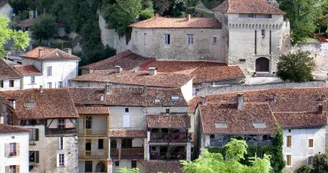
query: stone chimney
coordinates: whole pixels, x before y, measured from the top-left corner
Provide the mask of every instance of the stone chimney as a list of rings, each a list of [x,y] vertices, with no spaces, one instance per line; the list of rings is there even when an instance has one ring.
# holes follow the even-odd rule
[[[38,56],[41,57],[42,57],[43,53],[43,51],[44,50],[40,49],[38,51]]]
[[[191,17],[191,14],[186,14],[186,17],[187,21],[190,21]]]
[[[117,73],[121,73],[123,70],[121,66],[116,65],[115,68],[115,72]]]
[[[157,12],[154,13],[155,18],[159,18],[159,13]]]
[[[239,93],[237,96],[237,106],[238,110],[243,110],[244,102],[244,97],[242,93]]]
[[[105,87],[105,94],[111,94],[112,92],[112,85],[108,84],[106,84]]]
[[[155,67],[149,67],[149,74],[152,75],[156,75],[157,73],[157,68]]]
[[[70,55],[72,55],[72,49],[70,48],[65,48],[64,51],[68,53]]]
[[[43,89],[43,85],[40,85],[39,91],[41,92],[39,93],[43,93],[44,91]]]
[[[323,104],[319,104],[318,107],[318,114],[322,114],[323,112]]]

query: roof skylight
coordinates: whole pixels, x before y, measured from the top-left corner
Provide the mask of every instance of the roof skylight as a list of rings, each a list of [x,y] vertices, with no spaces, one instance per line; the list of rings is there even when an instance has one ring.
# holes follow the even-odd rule
[[[264,123],[253,123],[253,127],[256,128],[267,128],[266,124]]]
[[[218,128],[227,128],[227,124],[225,123],[221,123],[223,122],[219,123],[215,123],[215,127]]]

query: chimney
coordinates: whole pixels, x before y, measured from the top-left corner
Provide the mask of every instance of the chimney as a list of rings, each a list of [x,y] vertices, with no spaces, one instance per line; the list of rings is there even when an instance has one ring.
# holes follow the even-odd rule
[[[242,110],[243,109],[244,101],[244,97],[242,93],[239,93],[237,96],[237,106],[238,110]]]
[[[43,51],[42,49],[39,49],[38,56],[41,57],[42,57]]]
[[[16,109],[16,101],[14,100],[9,100],[9,102],[8,102],[10,107],[13,109]]]
[[[43,89],[43,85],[40,85],[39,91],[41,92],[39,93],[43,93],[44,91]]]
[[[70,55],[72,55],[72,49],[70,48],[65,48],[64,51],[68,53]]]
[[[111,94],[112,92],[112,86],[110,84],[106,84],[105,87],[105,94]]]
[[[93,73],[94,71],[94,69],[93,68],[89,68],[89,74]]]
[[[157,12],[154,13],[155,18],[159,18],[159,13]]]
[[[201,96],[201,102],[203,106],[206,102],[206,97],[205,96]]]
[[[157,73],[157,68],[155,67],[149,67],[149,74],[152,75],[156,75]]]
[[[186,14],[186,17],[187,21],[190,21],[191,17],[191,14]]]
[[[121,66],[116,65],[115,68],[115,72],[117,73],[121,73],[123,70]]]
[[[318,114],[322,114],[323,112],[323,104],[319,104],[318,107]]]

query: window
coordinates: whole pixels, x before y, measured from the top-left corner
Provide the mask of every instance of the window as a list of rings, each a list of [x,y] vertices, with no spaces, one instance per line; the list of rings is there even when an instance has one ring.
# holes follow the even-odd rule
[[[119,161],[115,161],[115,166],[119,166]]]
[[[31,135],[29,135],[29,138],[30,142],[37,141],[39,141],[39,129],[31,129],[31,133],[30,131]]]
[[[0,88],[4,88],[4,81],[2,80],[0,80]]]
[[[164,35],[165,37],[165,45],[170,45],[170,34],[166,34]]]
[[[35,84],[35,76],[31,76],[31,84]]]
[[[52,88],[52,83],[50,82],[47,83],[48,88]]]
[[[87,116],[86,119],[86,129],[91,129],[92,127],[92,117],[91,116]]]
[[[29,151],[29,162],[32,163],[39,163],[39,151]]]
[[[63,137],[59,137],[59,145],[58,149],[61,150],[63,150],[63,146],[64,140],[63,142]]]
[[[256,15],[254,14],[248,14],[248,17],[251,18],[256,18]]]
[[[98,149],[104,149],[104,140],[102,139],[98,139]]]
[[[60,81],[58,83],[58,88],[62,88],[63,87],[63,83],[64,82]]]
[[[47,69],[47,76],[52,76],[52,66],[48,66]]]
[[[9,80],[9,87],[14,87],[14,80]]]
[[[128,139],[124,138],[126,139],[122,139],[121,144],[122,142],[121,147],[124,148],[132,148],[132,139]]]
[[[265,30],[263,28],[261,31],[262,38],[266,37],[265,36]]]
[[[169,114],[170,113],[170,109],[166,109],[166,113]]]
[[[10,143],[10,151],[9,155],[12,156],[16,156],[16,143]]]
[[[61,166],[65,166],[64,158],[64,154],[59,154],[58,157],[58,165]]]
[[[26,109],[31,109],[35,108],[35,104],[33,103],[25,103],[24,106]]]
[[[129,114],[125,114],[123,117],[123,127],[130,127],[130,124],[131,118]]]
[[[189,34],[187,35],[188,37],[188,45],[192,45],[193,43],[193,34]]]
[[[225,123],[215,123],[215,127],[218,128],[227,128],[227,124]]]
[[[144,45],[148,44],[147,43],[147,33],[144,33]]]
[[[135,39],[134,40],[136,44],[137,41],[137,31],[135,31]]]
[[[291,166],[291,155],[287,155],[287,166]]]
[[[125,108],[125,113],[129,113],[129,108]]]
[[[292,137],[291,136],[287,136],[287,147],[291,147],[292,143]]]
[[[12,173],[16,173],[16,165],[11,165],[9,168],[9,172]]]
[[[212,42],[212,44],[215,44],[216,46],[217,42],[217,37],[213,37]]]
[[[288,129],[289,134],[291,131],[291,129]]]
[[[210,139],[214,139],[215,137],[214,133],[213,135],[212,133],[210,136]]]
[[[65,128],[65,119],[58,119],[58,122],[57,127],[60,128]]]
[[[309,139],[309,148],[312,148],[313,146],[313,139]]]
[[[131,168],[137,168],[137,162],[134,160],[132,160],[131,163]]]

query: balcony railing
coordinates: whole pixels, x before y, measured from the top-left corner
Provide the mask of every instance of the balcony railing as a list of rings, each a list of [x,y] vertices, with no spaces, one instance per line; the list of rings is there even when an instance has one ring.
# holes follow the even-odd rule
[[[111,158],[114,159],[143,159],[144,157],[144,148],[112,148],[111,151]]]
[[[184,152],[162,152],[164,153],[151,152],[150,159],[153,160],[185,160],[186,158],[186,153]]]
[[[107,158],[107,154],[106,150],[81,150],[83,151],[79,151],[79,159],[105,159]]]
[[[108,135],[108,131],[106,130],[100,130],[86,129],[84,132],[84,129],[80,129],[78,132],[78,135],[81,136],[106,136]]]
[[[150,142],[172,142],[170,143],[178,142],[176,143],[181,142],[187,142],[187,136],[186,132],[176,132],[174,133],[151,133]]]
[[[45,131],[45,136],[49,137],[64,136],[76,136],[77,133],[76,128],[46,128]]]

